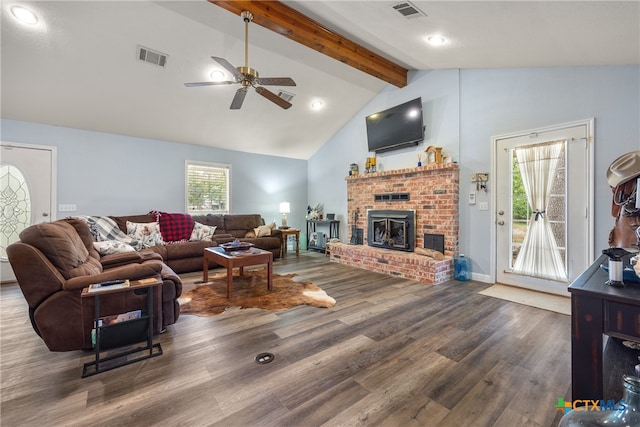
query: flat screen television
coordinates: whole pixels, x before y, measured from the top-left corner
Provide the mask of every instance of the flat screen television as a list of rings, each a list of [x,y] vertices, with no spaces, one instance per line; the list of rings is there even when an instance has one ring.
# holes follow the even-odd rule
[[[366,125],[368,146],[369,151],[378,153],[402,148],[413,145],[418,145],[424,138],[424,130],[421,98],[417,98],[412,100],[366,117]]]

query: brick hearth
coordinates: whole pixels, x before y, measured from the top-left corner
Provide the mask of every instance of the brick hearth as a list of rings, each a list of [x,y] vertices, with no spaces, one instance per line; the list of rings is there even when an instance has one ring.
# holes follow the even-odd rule
[[[372,173],[347,177],[348,219],[348,230],[350,238],[355,212],[359,212],[356,227],[364,230],[364,245],[333,244],[330,248],[330,260],[386,274],[437,284],[451,279],[453,270],[452,259],[458,248],[459,220],[458,212],[459,192],[459,170],[457,164],[443,164]],[[445,258],[442,262],[426,256],[367,246],[367,210],[414,210],[416,214],[416,248],[424,247],[424,234],[444,234],[445,250]],[[387,194],[409,193],[409,200],[385,201],[374,200],[374,195]]]

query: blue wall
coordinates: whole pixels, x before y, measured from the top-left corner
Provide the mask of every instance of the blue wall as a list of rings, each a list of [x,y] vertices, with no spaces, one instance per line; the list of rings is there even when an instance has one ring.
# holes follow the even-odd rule
[[[160,210],[172,212],[184,212],[185,188],[185,160],[191,160],[231,164],[231,213],[260,213],[267,222],[275,220],[280,224],[279,202],[290,201],[292,211],[289,217],[289,225],[303,228],[307,204],[306,161],[253,154],[194,145],[139,138],[3,119],[1,123],[1,141],[57,146],[57,204],[77,204],[77,212],[58,212],[58,218],[76,214],[83,215],[120,215],[145,213],[151,210]]]
[[[416,166],[418,153],[430,145],[443,146],[445,152],[460,164],[461,193],[466,194],[472,172],[489,172],[491,168],[491,137],[499,135],[581,120],[595,118],[595,231],[594,254],[608,246],[607,239],[614,222],[610,214],[611,194],[605,176],[609,164],[621,154],[640,149],[640,66],[627,66],[420,71],[413,74],[407,87],[400,89],[388,86],[333,137],[309,161],[309,198],[312,203],[324,202],[325,211],[336,212],[343,221],[341,231],[342,241],[349,241],[349,222],[345,218],[347,205],[345,177],[348,173],[350,163],[358,163],[361,169],[368,154],[364,117],[421,95],[424,104],[427,139],[418,147],[378,155],[378,162],[387,170]],[[465,197],[460,198],[460,251],[472,259],[474,277],[488,279],[491,266],[490,236],[494,229],[488,211],[478,211],[477,205],[469,206]],[[490,194],[479,194],[478,201],[489,201]]]
[[[362,171],[367,152],[365,116],[419,96],[423,99],[426,139],[421,145],[377,156],[379,169],[390,170],[416,166],[418,154],[430,145],[443,146],[445,153],[460,164],[461,192],[465,192],[472,172],[491,171],[491,137],[530,129],[595,118],[595,253],[606,247],[608,234],[613,224],[610,214],[611,192],[604,177],[610,162],[623,153],[640,149],[640,65],[626,66],[419,71],[410,74],[408,86],[400,89],[388,85],[307,161],[265,156],[176,143],[7,120],[1,122],[2,141],[58,146],[58,204],[78,204],[78,214],[134,214],[153,210],[184,211],[184,162],[188,159],[232,164],[232,212],[237,213],[261,213],[266,220],[279,219],[278,206],[281,201],[291,201],[290,225],[305,230],[306,204],[324,203],[324,212],[333,212],[341,222],[342,241],[348,241],[349,220],[346,216],[346,178],[351,163],[358,163]],[[491,258],[489,243],[493,226],[490,221],[490,213],[468,205],[465,197],[460,198],[460,250],[472,259],[474,277],[489,277]],[[489,200],[490,195],[479,194],[479,201]]]

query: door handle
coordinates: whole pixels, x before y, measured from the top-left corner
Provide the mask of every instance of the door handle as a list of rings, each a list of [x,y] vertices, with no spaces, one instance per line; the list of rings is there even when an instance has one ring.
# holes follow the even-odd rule
[[[504,216],[504,211],[502,210],[501,210],[497,213],[502,216],[503,214]]]
[[[504,225],[504,221],[500,220],[502,221],[498,221],[497,224],[500,225]]]
[[[46,212],[43,212],[42,215],[43,217],[47,217],[50,215]]]

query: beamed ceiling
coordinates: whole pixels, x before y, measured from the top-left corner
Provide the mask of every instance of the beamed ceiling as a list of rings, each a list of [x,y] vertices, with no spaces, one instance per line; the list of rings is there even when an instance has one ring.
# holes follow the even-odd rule
[[[1,19],[1,113],[3,118],[126,135],[303,159],[307,159],[355,115],[365,111],[370,101],[386,86],[411,88],[411,74],[416,70],[524,67],[590,66],[640,63],[640,2],[634,1],[417,1],[410,2],[422,14],[410,20],[391,7],[397,3],[385,1],[188,1],[93,1],[85,2],[51,1],[32,2],[3,0]],[[183,83],[210,80],[210,72],[220,68],[211,56],[224,58],[235,66],[244,65],[244,23],[238,14],[247,8],[254,14],[254,22],[249,25],[249,65],[263,76],[288,76],[297,82],[295,87],[268,86],[269,90],[291,96],[292,107],[286,111],[251,90],[240,110],[229,110],[237,85],[186,88]],[[30,27],[14,21],[9,8],[18,3],[33,10],[40,20]],[[137,60],[137,45],[168,55],[165,68]],[[426,35],[442,34],[448,41],[438,49],[425,43]],[[309,104],[318,98],[324,102],[324,109],[314,112]]]

